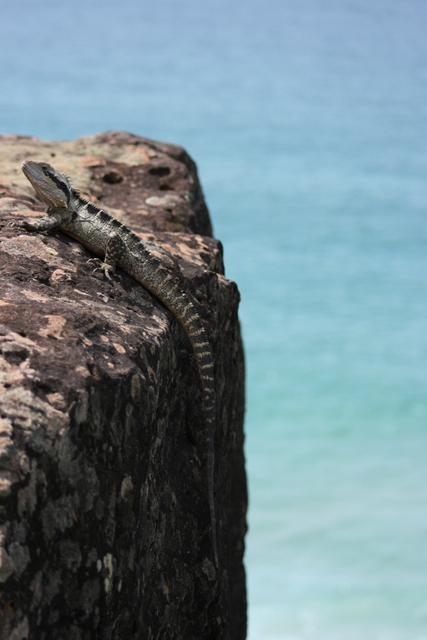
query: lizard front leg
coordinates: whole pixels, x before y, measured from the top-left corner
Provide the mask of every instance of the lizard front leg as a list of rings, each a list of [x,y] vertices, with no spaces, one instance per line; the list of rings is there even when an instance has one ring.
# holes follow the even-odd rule
[[[106,245],[104,260],[102,261],[98,258],[91,259],[87,262],[97,263],[97,267],[91,272],[102,271],[107,279],[111,281],[111,274],[114,274],[117,265],[121,258],[124,256],[127,249],[125,244],[118,234],[114,231],[109,234]]]
[[[41,232],[46,231],[50,231],[62,225],[63,223],[68,221],[70,217],[70,212],[64,208],[56,209],[49,213],[49,215],[38,220],[18,220],[9,222],[9,226],[21,227],[29,231]]]

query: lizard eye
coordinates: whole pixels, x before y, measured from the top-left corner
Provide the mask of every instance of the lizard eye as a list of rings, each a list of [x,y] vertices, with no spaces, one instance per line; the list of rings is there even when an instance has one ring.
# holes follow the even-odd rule
[[[41,163],[40,166],[43,171],[46,174],[44,175],[49,175],[49,165],[47,164]]]

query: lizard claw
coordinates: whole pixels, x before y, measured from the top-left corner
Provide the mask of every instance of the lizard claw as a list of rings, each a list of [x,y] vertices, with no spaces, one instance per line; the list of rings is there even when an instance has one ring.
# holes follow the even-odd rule
[[[96,265],[92,272],[92,275],[97,272],[101,271],[108,280],[112,282],[111,274],[115,271],[114,267],[104,262],[98,258],[92,258],[87,261],[87,263],[92,263]]]
[[[86,261],[87,265],[88,264],[92,263],[98,265],[98,268],[102,262],[100,259],[101,258],[91,258]]]
[[[36,230],[36,228],[34,224],[27,220],[12,220],[8,221],[6,226],[13,227],[23,228],[27,230]]]

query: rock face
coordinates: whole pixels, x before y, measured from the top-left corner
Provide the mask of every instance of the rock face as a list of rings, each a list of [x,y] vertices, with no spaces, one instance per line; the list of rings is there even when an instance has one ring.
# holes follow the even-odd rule
[[[246,633],[245,575],[242,560],[244,550],[246,490],[243,450],[243,359],[237,315],[239,296],[236,285],[224,277],[221,245],[211,237],[211,226],[194,164],[183,149],[123,133],[111,132],[67,142],[46,142],[19,136],[0,136],[0,640],[152,640],[244,640]],[[10,219],[41,216],[43,209],[19,167],[25,159],[48,162],[68,174],[84,196],[114,214],[146,240],[150,240],[172,253],[207,327],[215,356],[218,399],[215,484],[220,554],[220,571],[213,566],[206,478],[204,419],[200,381],[192,350],[182,329],[165,307],[122,271],[112,283],[93,273],[87,250],[61,233],[34,234],[6,225]]]

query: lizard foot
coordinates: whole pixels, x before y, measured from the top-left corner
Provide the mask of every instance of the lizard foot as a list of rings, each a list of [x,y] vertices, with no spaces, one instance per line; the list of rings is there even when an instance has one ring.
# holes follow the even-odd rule
[[[115,271],[115,267],[104,262],[98,258],[92,258],[87,261],[88,265],[90,263],[96,265],[92,272],[94,274],[99,271],[103,273],[106,278],[112,283],[111,273],[112,275]]]
[[[37,230],[37,226],[33,223],[27,220],[10,220],[12,221],[8,221],[6,226],[13,227],[22,228],[31,231],[35,231]]]

